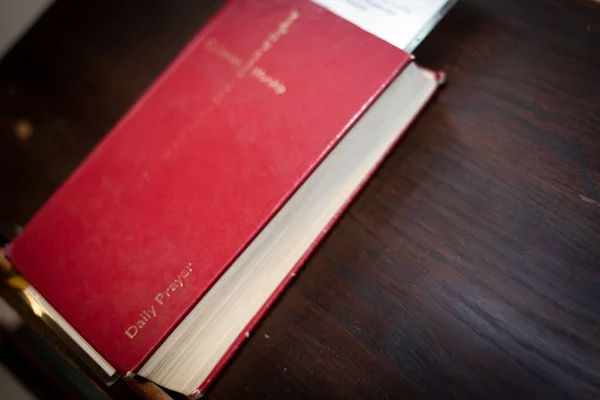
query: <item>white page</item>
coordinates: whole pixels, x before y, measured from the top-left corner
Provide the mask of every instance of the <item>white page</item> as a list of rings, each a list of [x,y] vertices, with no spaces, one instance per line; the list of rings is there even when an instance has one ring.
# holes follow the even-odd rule
[[[405,51],[411,52],[430,31],[450,7],[454,4],[456,0],[311,0],[323,7],[374,35]]]

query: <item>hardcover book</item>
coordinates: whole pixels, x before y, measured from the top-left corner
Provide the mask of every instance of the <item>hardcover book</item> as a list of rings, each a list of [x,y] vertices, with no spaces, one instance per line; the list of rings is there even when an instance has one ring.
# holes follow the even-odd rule
[[[230,0],[219,11],[23,229],[22,233],[5,249],[11,261],[31,286],[24,290],[33,307],[66,333],[106,376],[138,374],[158,384],[191,397],[200,396],[252,330],[342,212],[435,92],[442,76],[416,66],[410,54],[368,32],[311,0]]]

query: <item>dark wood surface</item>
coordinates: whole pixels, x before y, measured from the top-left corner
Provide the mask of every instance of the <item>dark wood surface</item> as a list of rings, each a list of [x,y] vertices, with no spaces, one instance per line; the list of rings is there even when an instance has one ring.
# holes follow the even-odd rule
[[[208,398],[472,398],[599,399],[600,395],[600,6],[592,2],[569,0],[462,0],[416,52],[420,64],[447,71],[449,81],[318,250],[295,281],[209,393]],[[122,2],[60,0],[0,64],[0,153],[1,185],[0,232],[11,237],[15,225],[23,225],[175,55],[209,15],[212,2],[140,0]]]

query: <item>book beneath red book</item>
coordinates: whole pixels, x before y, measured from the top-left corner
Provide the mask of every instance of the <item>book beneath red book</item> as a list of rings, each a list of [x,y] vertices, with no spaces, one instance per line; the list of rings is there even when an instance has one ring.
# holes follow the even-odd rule
[[[82,338],[120,373],[137,372],[186,395],[210,380],[257,321],[321,237],[435,90],[436,76],[414,67],[411,56],[307,0],[232,0],[225,5],[23,229],[6,251],[17,269]],[[332,212],[321,217],[315,231],[281,275],[273,274],[273,284],[256,291],[262,293],[244,318],[236,316],[231,338],[206,366],[210,371],[180,384],[158,377],[168,348],[175,346],[177,328],[187,324],[207,304],[206,295],[225,288],[215,289],[232,265],[243,269],[243,257],[288,206],[289,215],[302,215],[290,203],[319,171],[329,169],[335,151],[339,152],[337,165],[361,164],[357,182],[332,189],[331,195],[320,191],[312,204],[320,207],[332,197],[341,195],[339,203],[331,203]],[[390,138],[379,146],[370,164],[343,156],[366,147],[338,151],[339,145],[360,125],[367,142],[376,143],[379,129]],[[388,98],[386,113],[372,109],[404,74],[411,74]],[[391,110],[397,110],[397,122],[378,125]],[[344,171],[328,183],[343,181]],[[287,223],[277,222],[287,231],[294,228]],[[229,285],[238,272],[228,272]],[[373,114],[368,123],[365,112]],[[270,279],[261,277],[256,284]]]

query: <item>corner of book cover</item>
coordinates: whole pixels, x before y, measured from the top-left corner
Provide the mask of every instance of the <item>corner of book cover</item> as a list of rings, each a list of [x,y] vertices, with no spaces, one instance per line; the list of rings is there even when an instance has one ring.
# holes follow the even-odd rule
[[[446,72],[442,71],[436,71],[436,78],[439,86],[442,86],[446,84],[447,80],[447,76]]]
[[[205,395],[204,394],[200,389],[197,389],[197,390],[187,395],[187,398],[191,400],[196,400],[201,398]]]

